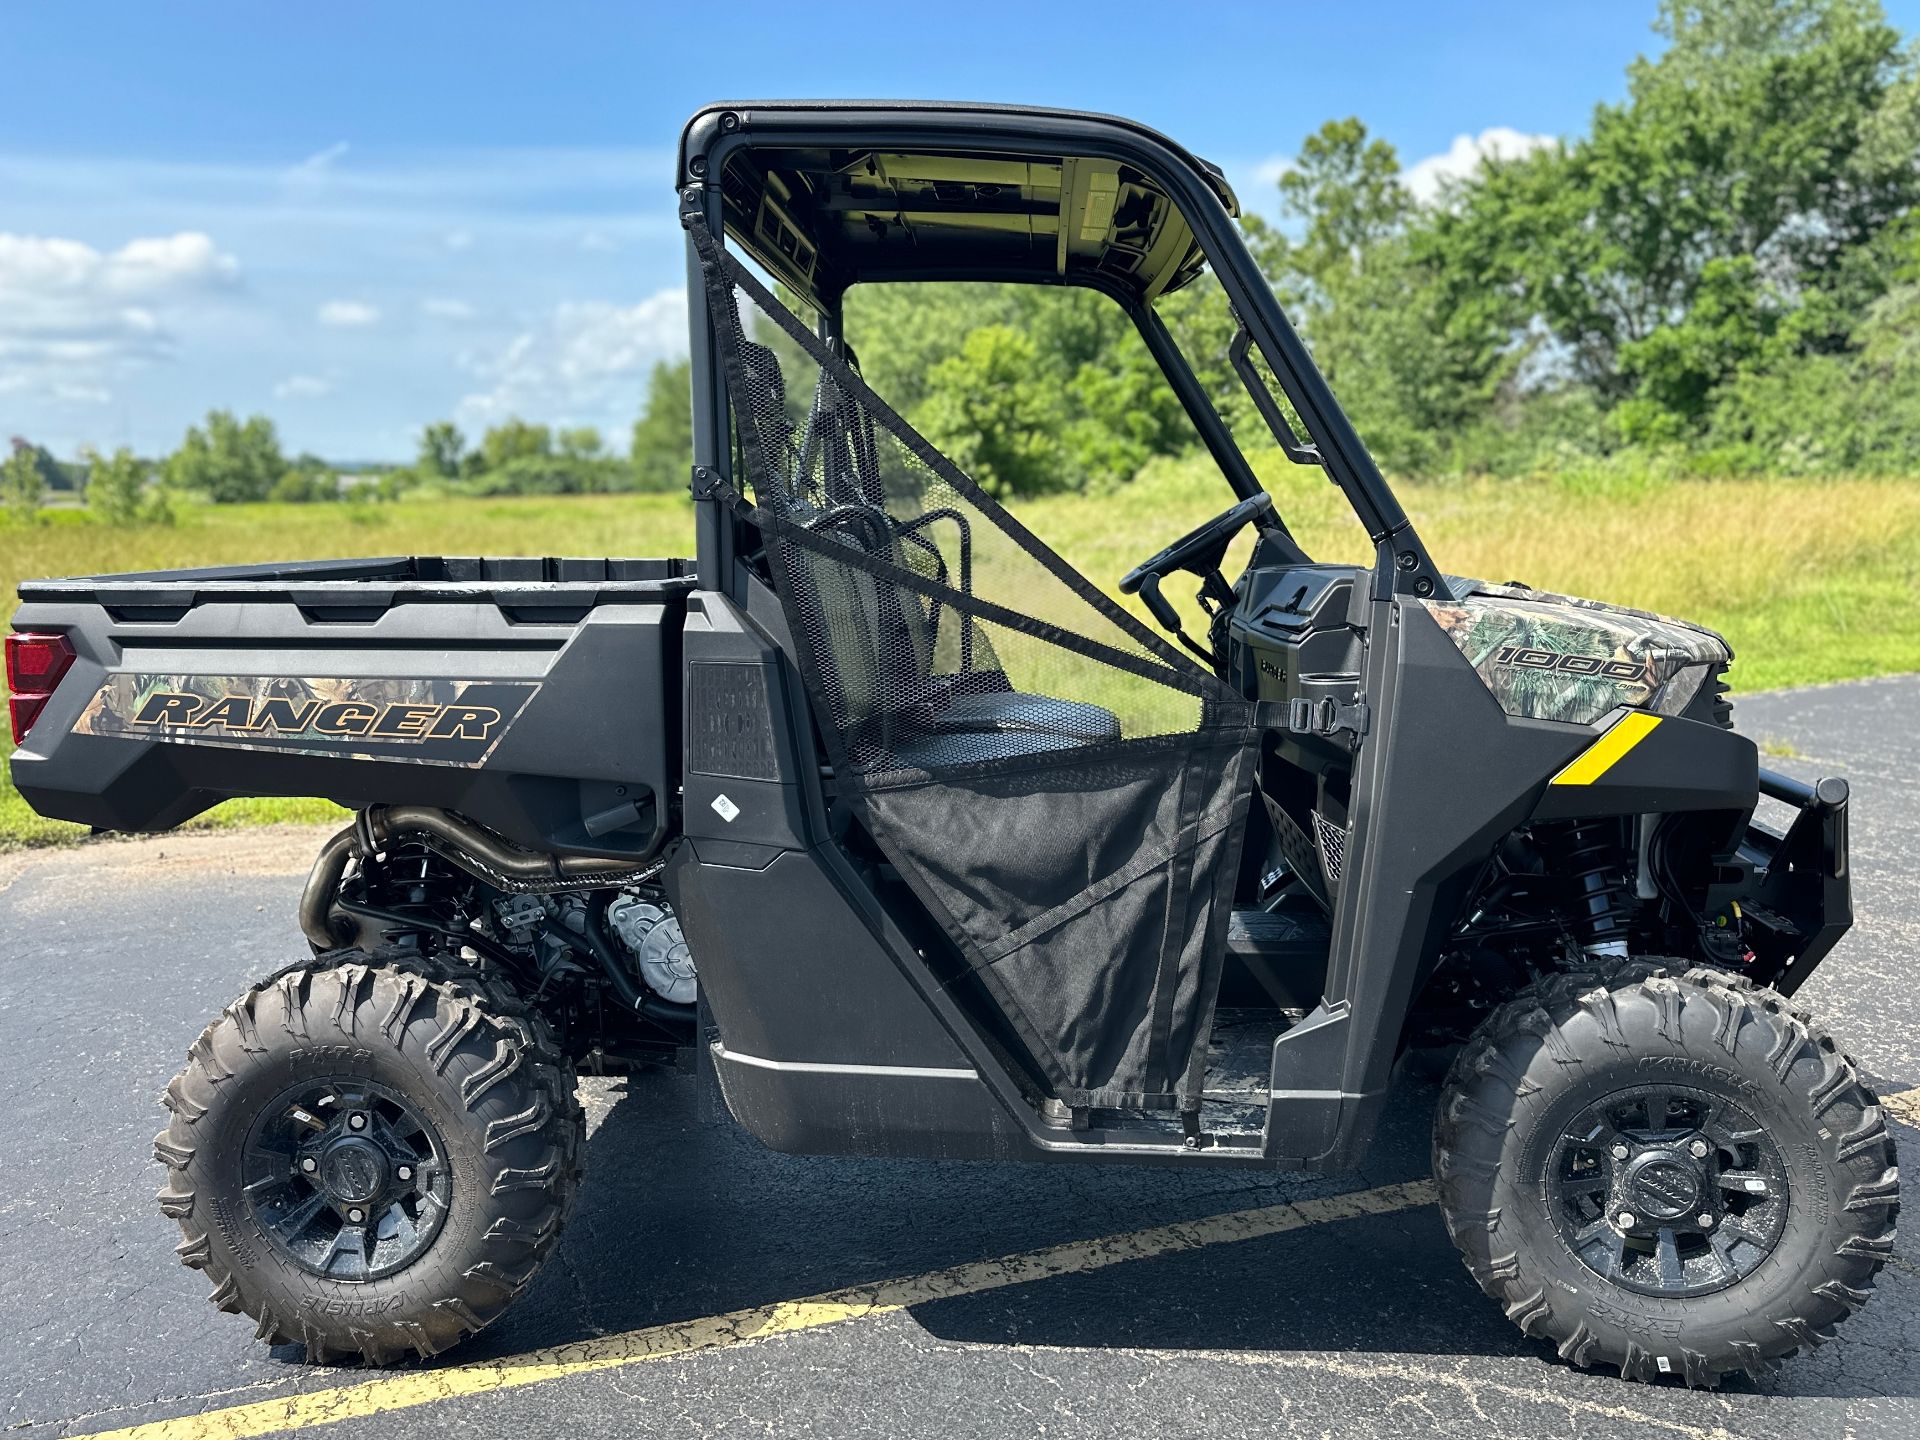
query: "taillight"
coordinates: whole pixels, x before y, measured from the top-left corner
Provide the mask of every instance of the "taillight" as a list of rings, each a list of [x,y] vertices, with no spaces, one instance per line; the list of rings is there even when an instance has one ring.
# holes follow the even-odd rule
[[[24,742],[28,732],[75,659],[75,653],[66,635],[16,632],[5,637],[5,669],[12,736],[16,745]]]

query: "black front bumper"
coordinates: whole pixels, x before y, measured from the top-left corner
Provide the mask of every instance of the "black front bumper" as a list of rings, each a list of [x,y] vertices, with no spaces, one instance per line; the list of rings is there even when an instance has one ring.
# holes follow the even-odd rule
[[[1845,780],[1832,776],[1810,784],[1763,768],[1758,776],[1761,794],[1794,807],[1796,814],[1783,835],[1757,823],[1748,825],[1739,856],[1751,869],[1752,885],[1740,902],[1753,980],[1792,995],[1852,924],[1848,846],[1849,788]]]

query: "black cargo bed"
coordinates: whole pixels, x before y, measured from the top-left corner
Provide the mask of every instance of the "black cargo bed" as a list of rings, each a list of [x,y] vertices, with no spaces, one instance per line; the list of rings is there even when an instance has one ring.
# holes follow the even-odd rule
[[[276,601],[293,604],[303,612],[347,620],[368,618],[402,604],[491,602],[510,615],[564,622],[605,601],[681,594],[693,589],[694,561],[679,558],[511,557],[402,556],[281,562],[22,581],[18,589],[22,602],[95,602],[119,622],[171,621],[200,605]]]
[[[39,812],[114,830],[166,829],[226,798],[317,795],[354,809],[373,804],[423,804],[456,811],[531,849],[638,859],[653,853],[670,829],[680,761],[680,632],[694,583],[687,560],[424,556],[302,561],[25,581],[14,626],[64,635],[74,659],[11,762],[16,787]]]

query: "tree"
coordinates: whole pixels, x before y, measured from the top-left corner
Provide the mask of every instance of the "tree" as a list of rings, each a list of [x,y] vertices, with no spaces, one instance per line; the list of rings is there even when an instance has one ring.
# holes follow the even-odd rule
[[[1476,309],[1448,292],[1445,271],[1432,255],[1425,216],[1400,180],[1401,166],[1393,146],[1371,137],[1358,118],[1328,122],[1304,142],[1299,157],[1279,182],[1284,211],[1295,223],[1296,237],[1256,222],[1250,226],[1255,252],[1355,424],[1378,459],[1389,468],[1419,472],[1439,464],[1444,442],[1484,412],[1515,363],[1510,317]]]
[[[497,468],[489,469],[468,483],[475,494],[506,494],[567,495],[605,492],[627,488],[632,473],[625,463],[607,456],[580,458],[556,454],[520,456]]]
[[[1754,323],[1788,326],[1794,354],[1845,349],[1851,322],[1886,288],[1890,268],[1871,257],[1878,236],[1920,201],[1920,86],[1913,58],[1874,0],[1664,0],[1655,29],[1670,42],[1659,58],[1634,62],[1625,103],[1597,107],[1590,135],[1569,147],[1490,164],[1434,225],[1454,270],[1454,294],[1500,296],[1516,329],[1538,319],[1551,334],[1569,372],[1612,404],[1644,390],[1654,335],[1669,326],[1690,327],[1682,409],[1670,412],[1681,427],[1705,416],[1704,395],[1753,359]]]
[[[121,526],[135,524],[150,514],[145,489],[152,467],[122,445],[107,456],[91,448],[82,453],[89,471],[86,493],[86,506],[108,524]]]
[[[1260,227],[1262,258],[1269,273],[1293,280],[1293,288],[1311,303],[1331,304],[1344,283],[1364,273],[1370,253],[1383,242],[1398,235],[1414,208],[1412,197],[1400,182],[1400,164],[1394,148],[1383,140],[1371,139],[1359,118],[1329,121],[1304,141],[1298,158],[1277,181],[1284,212],[1303,223],[1304,236],[1296,242],[1271,227]]]
[[[1079,366],[1063,398],[1074,417],[1062,429],[1063,459],[1069,475],[1075,482],[1109,486],[1129,481],[1155,456],[1177,453],[1192,440],[1192,426],[1170,387],[1142,343],[1129,346],[1114,344],[1102,355]]]
[[[316,456],[304,453],[296,459],[272,488],[268,498],[277,503],[307,504],[338,501],[342,498],[340,477],[331,466]]]
[[[951,452],[1011,458],[1016,448],[1046,455],[1050,471],[1043,488],[1056,489],[1129,480],[1152,456],[1180,452],[1195,440],[1192,427],[1130,320],[1114,301],[1091,290],[1002,283],[965,282],[934,285],[858,287],[848,296],[847,327],[865,379],[876,392],[932,438],[936,430]],[[971,342],[976,362],[1001,342],[973,340],[989,328],[1025,338],[1023,390],[1013,408],[991,406],[981,394],[962,404],[940,392],[944,381],[970,372],[964,353]],[[1046,435],[1024,438],[1017,447],[1005,425],[1023,410]],[[990,418],[1002,430],[994,436],[970,435],[965,429],[967,413]],[[1228,330],[1220,330],[1218,345],[1201,344],[1188,354],[1203,361],[1224,353]],[[1220,320],[1226,318],[1224,296],[1207,280]],[[1163,303],[1164,311],[1188,298],[1183,294]]]
[[[668,492],[687,486],[692,459],[691,384],[690,360],[656,363],[650,375],[645,408],[633,426],[629,455],[637,487],[644,491]]]
[[[287,469],[273,422],[259,414],[239,422],[230,411],[216,410],[208,414],[205,427],[190,427],[180,448],[163,462],[162,473],[167,484],[176,489],[203,493],[216,503],[263,501]]]
[[[35,446],[17,436],[12,439],[11,453],[0,467],[0,495],[17,521],[30,522],[37,520],[44,497],[46,485]]]
[[[602,458],[604,451],[602,438],[597,428],[590,426],[579,426],[562,429],[555,438],[559,455],[567,460],[584,461]]]
[[[845,300],[845,330],[854,346],[864,380],[898,412],[911,417],[931,392],[931,373],[938,364],[959,353],[970,333],[986,325],[1022,327],[1018,292],[1029,287],[992,283],[954,283],[948,284],[855,286]]]
[[[1045,382],[1037,376],[1038,351],[1031,337],[1004,324],[979,327],[968,335],[959,353],[940,362],[928,377],[929,396],[920,408],[919,425],[926,436],[989,493],[1002,497],[1028,496],[1072,486],[1053,432]]]
[[[1703,266],[1689,308],[1677,320],[1619,348],[1621,377],[1634,383],[1634,393],[1619,405],[1618,424],[1628,440],[1676,440],[1707,418],[1717,387],[1735,371],[1768,369],[1791,360],[1797,317],[1782,294],[1764,281],[1753,256],[1712,259]]]
[[[416,469],[421,475],[431,475],[450,480],[460,475],[465,454],[465,436],[450,420],[429,423],[422,432]]]
[[[552,436],[548,426],[526,422],[517,417],[512,417],[500,424],[489,428],[484,434],[480,449],[482,470],[489,471],[501,469],[513,461],[547,458],[552,452]]]
[[[41,478],[43,493],[60,492],[78,493],[85,483],[76,466],[65,465],[58,461],[45,446],[16,440],[16,444],[27,443]]]

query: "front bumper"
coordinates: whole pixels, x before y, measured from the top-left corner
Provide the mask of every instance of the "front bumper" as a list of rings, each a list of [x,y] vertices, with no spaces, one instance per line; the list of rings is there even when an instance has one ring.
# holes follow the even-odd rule
[[[1749,824],[1739,852],[1753,879],[1740,902],[1747,944],[1752,953],[1752,979],[1792,995],[1852,924],[1848,846],[1849,787],[1844,779],[1829,777],[1810,784],[1764,768],[1758,776],[1761,794],[1794,807],[1796,812],[1784,835],[1760,824]]]

